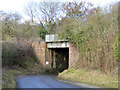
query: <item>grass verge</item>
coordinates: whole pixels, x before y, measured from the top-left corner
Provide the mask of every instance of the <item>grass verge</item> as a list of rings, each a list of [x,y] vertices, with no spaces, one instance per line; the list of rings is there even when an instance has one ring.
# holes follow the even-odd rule
[[[15,74],[16,75],[37,75],[45,72],[41,65],[42,64],[38,64],[33,61],[29,62],[26,62],[27,65],[29,65],[25,68],[15,67],[7,68],[3,68],[2,77],[2,88],[16,88]]]
[[[2,88],[15,88],[16,87],[16,83],[14,79],[14,75],[19,74],[21,74],[21,72],[16,70],[7,70],[3,73],[2,77],[3,75],[2,80]]]
[[[83,83],[88,84],[95,85],[106,88],[118,88],[118,76],[116,75],[112,76],[114,75],[107,75],[99,71],[93,70],[89,70],[81,68],[82,69],[69,68],[69,69],[64,71],[61,73],[59,73],[57,78],[60,79],[72,81]]]

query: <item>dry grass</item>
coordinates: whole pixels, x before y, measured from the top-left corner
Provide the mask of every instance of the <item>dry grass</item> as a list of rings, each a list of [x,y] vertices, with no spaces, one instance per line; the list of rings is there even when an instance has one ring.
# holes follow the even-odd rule
[[[58,75],[58,79],[62,79],[67,80],[79,82],[88,84],[95,85],[102,87],[109,88],[118,88],[118,76],[117,75],[111,76],[112,75],[107,75],[99,71],[93,70],[89,70],[81,68],[82,69],[68,68],[70,69],[66,70]]]
[[[17,74],[21,74],[21,72],[16,70],[7,70],[3,73],[2,82],[2,88],[16,88],[16,83],[14,79],[14,75]]]

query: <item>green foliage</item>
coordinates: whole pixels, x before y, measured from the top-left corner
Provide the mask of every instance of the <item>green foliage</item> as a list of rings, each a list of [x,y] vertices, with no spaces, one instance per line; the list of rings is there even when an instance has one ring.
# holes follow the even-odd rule
[[[42,23],[41,24],[41,28],[39,30],[40,37],[44,40],[45,40],[46,30]]]
[[[39,31],[38,33],[39,25],[37,24],[32,25],[29,21],[26,21],[23,23],[20,22],[21,18],[21,16],[16,14],[17,13],[6,13],[2,12],[2,14],[0,13],[2,17],[2,40],[5,40],[3,41],[8,40],[14,40],[14,39],[18,40],[22,39],[31,40],[34,38],[34,39],[39,37]]]
[[[39,64],[40,63],[36,57],[34,55],[33,60],[34,62]]]
[[[2,18],[2,32],[3,40],[6,40],[8,36],[10,38],[11,37],[12,38],[17,36],[17,26],[19,22],[19,21],[21,18],[21,16],[19,14],[15,13],[6,13],[2,12],[1,14]]]
[[[119,60],[120,55],[119,52],[118,39],[118,35],[115,39],[113,47],[115,58],[116,56],[116,60]]]

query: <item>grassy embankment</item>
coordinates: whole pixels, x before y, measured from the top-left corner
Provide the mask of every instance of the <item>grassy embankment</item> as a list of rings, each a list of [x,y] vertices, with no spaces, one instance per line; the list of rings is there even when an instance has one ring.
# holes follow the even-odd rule
[[[16,83],[15,79],[16,75],[36,75],[44,73],[45,70],[41,67],[41,64],[36,64],[38,63],[34,62],[34,60],[30,60],[32,61],[26,62],[26,65],[29,65],[25,68],[17,67],[4,69],[3,67],[2,81],[2,88],[15,88],[16,87]]]
[[[59,79],[72,81],[88,84],[95,85],[106,88],[118,88],[118,76],[116,75],[107,75],[99,71],[95,70],[89,70],[81,68],[80,69],[70,68],[69,69],[64,71],[61,73],[60,72],[57,78]]]
[[[16,70],[6,70],[3,74],[3,78],[2,76],[3,79],[2,84],[2,88],[15,88],[16,87],[16,83],[14,79],[14,75],[17,74],[21,74],[21,72]]]

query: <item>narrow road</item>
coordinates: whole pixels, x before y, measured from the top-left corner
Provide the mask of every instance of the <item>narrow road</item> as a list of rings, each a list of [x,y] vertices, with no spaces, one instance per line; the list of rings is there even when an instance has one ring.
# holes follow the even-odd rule
[[[30,75],[23,77],[19,78],[16,80],[17,86],[17,88],[83,88],[81,87],[74,86],[64,83],[61,82],[56,80],[55,77],[57,76],[53,75],[31,75],[29,76]]]

